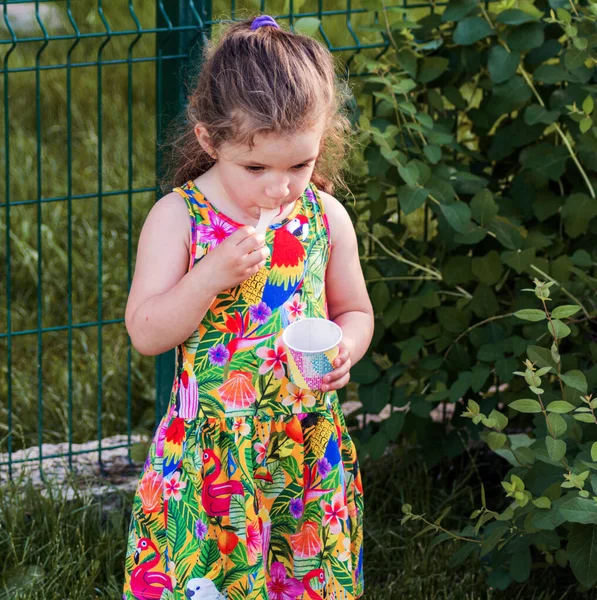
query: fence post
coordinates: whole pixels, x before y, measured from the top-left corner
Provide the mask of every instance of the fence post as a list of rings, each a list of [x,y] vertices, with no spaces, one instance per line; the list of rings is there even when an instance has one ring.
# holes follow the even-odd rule
[[[198,33],[198,28],[205,28],[211,20],[211,0],[157,0],[156,6],[157,20],[157,27],[166,30],[157,34],[157,56],[156,67],[157,153],[156,159],[158,179],[163,173],[160,145],[164,140],[164,131],[185,106],[186,101],[183,80],[185,63],[191,50],[190,46],[195,38],[203,39]],[[175,348],[156,357],[156,393],[155,404],[157,425],[166,409],[173,381],[175,368]],[[157,190],[156,201],[161,197],[161,190]]]

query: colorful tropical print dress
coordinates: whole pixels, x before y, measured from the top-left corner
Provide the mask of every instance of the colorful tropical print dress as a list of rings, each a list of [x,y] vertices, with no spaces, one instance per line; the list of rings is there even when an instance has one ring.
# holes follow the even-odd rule
[[[328,316],[324,280],[331,247],[329,223],[316,187],[310,184],[286,219],[269,227],[265,237],[271,253],[263,269],[240,285],[219,294],[193,334],[176,349],[176,372],[168,408],[156,431],[134,498],[128,541],[123,599],[264,600],[325,599],[352,600],[363,595],[363,490],[355,447],[349,435],[336,392],[322,392],[299,388],[287,379],[287,360],[281,337],[284,327],[297,319]],[[209,252],[242,225],[215,209],[191,181],[175,189],[187,202],[191,221],[189,270]]]

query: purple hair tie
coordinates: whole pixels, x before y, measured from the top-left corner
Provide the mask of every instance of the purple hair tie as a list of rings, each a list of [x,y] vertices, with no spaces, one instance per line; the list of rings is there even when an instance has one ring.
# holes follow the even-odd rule
[[[258,17],[254,19],[251,25],[251,30],[256,30],[260,27],[267,26],[271,26],[279,30],[279,26],[275,20],[271,16],[267,15],[263,15]]]

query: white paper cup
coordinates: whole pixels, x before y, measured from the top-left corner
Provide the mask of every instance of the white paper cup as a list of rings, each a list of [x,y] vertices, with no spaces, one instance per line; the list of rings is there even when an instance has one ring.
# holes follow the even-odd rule
[[[282,338],[287,350],[287,356],[289,368],[289,377],[292,382],[299,387],[312,390],[321,390],[323,383],[323,377],[334,369],[333,362],[339,352],[339,344],[342,339],[342,330],[335,322],[321,318],[308,318],[296,321],[285,328]]]

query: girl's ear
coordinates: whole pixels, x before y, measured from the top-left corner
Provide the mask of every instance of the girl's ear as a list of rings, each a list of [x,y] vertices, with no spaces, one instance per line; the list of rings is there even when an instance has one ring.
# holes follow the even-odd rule
[[[217,154],[211,143],[211,139],[207,130],[201,123],[197,123],[194,128],[194,132],[199,143],[205,152],[209,155],[215,160],[217,159]]]

